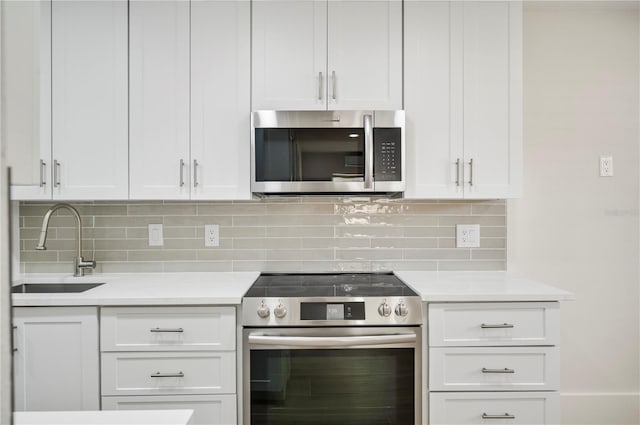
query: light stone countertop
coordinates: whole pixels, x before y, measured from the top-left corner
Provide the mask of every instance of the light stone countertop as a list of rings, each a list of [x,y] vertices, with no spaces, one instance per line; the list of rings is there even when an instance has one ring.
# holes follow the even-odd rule
[[[397,271],[396,276],[420,294],[424,302],[486,302],[551,301],[568,301],[576,299],[573,294],[538,281],[533,280],[506,272],[434,272],[412,271]]]
[[[15,425],[127,425],[188,425],[192,424],[193,410],[186,409],[184,410],[166,410],[128,411],[124,410],[120,411],[67,411],[45,412],[14,412],[14,421]]]
[[[194,272],[192,273],[158,273],[94,274],[79,278],[67,275],[29,274],[13,284],[28,283],[76,283],[105,282],[105,284],[80,293],[12,294],[13,306],[105,306],[146,305],[240,305],[243,296],[259,275],[259,272]]]
[[[13,294],[13,306],[115,306],[138,305],[240,305],[243,296],[259,275],[259,272],[228,272],[206,273],[194,272],[190,273],[152,273],[96,274],[78,278],[68,275],[31,274],[14,283],[70,283],[105,282],[104,285],[79,293]],[[439,272],[399,271],[395,274],[419,294],[424,302],[484,302],[527,301],[566,301],[575,299],[573,294],[546,284],[505,272]]]

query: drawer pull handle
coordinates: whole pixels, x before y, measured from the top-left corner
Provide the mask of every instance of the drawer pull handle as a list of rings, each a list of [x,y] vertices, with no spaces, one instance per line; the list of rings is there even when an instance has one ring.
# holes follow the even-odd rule
[[[516,370],[507,368],[501,369],[494,369],[482,368],[482,373],[497,373],[512,374],[516,372],[514,371]]]
[[[163,373],[157,372],[153,374],[150,375],[151,378],[174,378],[172,377],[178,378],[182,378],[185,376],[183,372],[179,371],[181,372],[173,373]]]
[[[515,419],[515,416],[510,414],[506,413],[503,415],[492,415],[484,413],[482,415],[482,419]]]
[[[515,325],[506,323],[500,324],[486,324],[482,323],[481,326],[482,329],[499,329],[514,328],[514,326]]]
[[[149,332],[156,333],[183,333],[185,329],[181,328],[153,328],[149,330],[151,331]]]

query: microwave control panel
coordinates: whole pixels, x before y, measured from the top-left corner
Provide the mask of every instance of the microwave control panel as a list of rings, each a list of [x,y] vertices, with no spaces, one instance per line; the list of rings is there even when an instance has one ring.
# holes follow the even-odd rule
[[[377,181],[402,181],[402,168],[401,160],[402,156],[401,147],[401,128],[380,128],[376,127],[373,132],[374,150],[374,179]]]

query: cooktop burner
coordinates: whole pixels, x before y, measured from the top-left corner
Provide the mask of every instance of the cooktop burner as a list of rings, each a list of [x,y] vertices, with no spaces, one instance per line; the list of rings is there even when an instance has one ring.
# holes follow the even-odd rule
[[[391,273],[315,273],[293,274],[271,274],[263,273],[256,281],[246,294],[245,297],[351,297],[357,297],[380,296],[384,297],[401,296],[418,296],[415,292]]]

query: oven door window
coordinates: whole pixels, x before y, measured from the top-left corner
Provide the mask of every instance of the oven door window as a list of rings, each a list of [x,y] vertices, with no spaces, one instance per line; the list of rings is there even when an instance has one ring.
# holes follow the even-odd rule
[[[364,128],[297,128],[293,129],[271,128],[256,128],[255,133],[256,182],[328,182],[345,181],[364,182]]]
[[[367,349],[250,350],[250,381],[251,425],[335,425],[404,425],[414,423],[414,348],[377,348]]]

